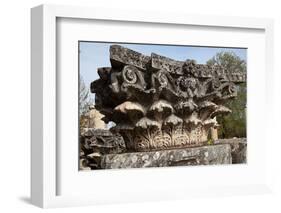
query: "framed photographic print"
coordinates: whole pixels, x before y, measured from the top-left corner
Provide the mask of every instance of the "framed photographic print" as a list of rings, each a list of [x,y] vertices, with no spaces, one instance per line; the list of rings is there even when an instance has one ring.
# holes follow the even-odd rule
[[[206,165],[246,163],[247,154],[246,131],[246,59],[247,48],[228,48],[193,46],[171,45],[114,43],[79,41],[79,110],[80,170],[159,167],[172,166]],[[100,63],[108,66],[106,67],[98,67]],[[177,61],[166,56],[177,57]],[[229,107],[223,106],[224,102]]]
[[[31,34],[32,48],[32,180],[31,197],[34,204],[43,207],[85,205],[102,203],[135,202],[146,200],[162,200],[204,196],[263,193],[270,192],[270,174],[269,154],[265,150],[268,146],[271,128],[271,110],[270,81],[273,77],[272,52],[273,43],[272,36],[273,25],[271,20],[265,19],[205,16],[193,16],[186,14],[168,14],[132,11],[111,11],[106,13],[102,9],[44,5],[32,9],[32,30]]]

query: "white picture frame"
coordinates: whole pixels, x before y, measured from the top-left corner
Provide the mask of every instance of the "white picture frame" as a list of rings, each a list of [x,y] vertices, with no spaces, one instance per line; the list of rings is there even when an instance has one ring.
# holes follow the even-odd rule
[[[233,17],[226,17],[165,13],[142,11],[116,11],[112,9],[89,8],[66,6],[42,5],[31,9],[31,56],[32,60],[31,64],[32,82],[31,95],[32,99],[31,108],[32,115],[31,120],[32,139],[31,148],[31,199],[32,203],[43,208],[52,207],[87,205],[102,203],[135,202],[146,200],[158,200],[183,198],[203,196],[228,195],[236,195],[271,192],[270,152],[271,146],[268,145],[270,141],[271,122],[273,111],[269,110],[273,103],[270,92],[273,86],[271,82],[274,77],[273,68],[273,21],[269,19],[264,19]],[[147,194],[143,191],[134,190],[129,186],[124,186],[128,190],[111,192],[108,196],[96,193],[92,195],[84,194],[85,190],[79,195],[70,193],[66,195],[58,193],[58,186],[61,182],[59,175],[61,168],[58,164],[61,152],[58,152],[57,111],[58,104],[57,93],[60,82],[57,78],[58,61],[57,56],[58,45],[57,41],[58,31],[58,22],[60,18],[72,20],[97,20],[101,22],[112,21],[138,23],[150,23],[167,27],[180,26],[196,26],[204,28],[217,28],[229,30],[256,30],[263,33],[262,41],[264,41],[264,61],[259,80],[264,81],[265,87],[260,88],[268,110],[265,111],[265,102],[259,112],[266,112],[263,118],[266,128],[264,138],[256,140],[265,140],[264,147],[268,150],[263,156],[266,160],[261,168],[253,168],[257,174],[263,174],[263,178],[259,178],[250,185],[250,180],[243,182],[235,182],[231,185],[228,181],[215,185],[201,185],[200,181],[193,183],[193,187],[182,185],[182,187],[167,183],[167,189],[162,190],[161,185],[151,186],[151,191]],[[154,172],[159,175],[163,170],[148,169],[139,171],[134,170],[118,172],[113,171],[113,177],[107,177],[107,182],[111,178],[127,175],[141,178]],[[237,169],[233,167],[229,170],[245,171],[247,174],[247,167]],[[183,172],[185,167],[172,169]],[[78,179],[71,179],[73,186]],[[211,172],[214,168],[210,168],[203,172]],[[110,184],[105,190],[112,189]],[[252,89],[249,93],[255,93]],[[68,191],[78,190],[74,188]],[[260,153],[257,151],[253,156]],[[250,74],[248,78],[253,78]]]

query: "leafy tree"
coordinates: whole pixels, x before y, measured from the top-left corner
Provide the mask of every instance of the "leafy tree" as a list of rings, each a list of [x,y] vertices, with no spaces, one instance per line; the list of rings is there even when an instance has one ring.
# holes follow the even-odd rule
[[[243,83],[238,86],[238,93],[236,98],[228,101],[226,104],[233,112],[226,116],[218,116],[217,119],[220,125],[218,133],[220,138],[244,137],[246,137],[246,83]],[[246,72],[247,67],[247,63],[234,53],[232,52],[219,52],[212,58],[206,64],[213,65],[220,65],[224,67],[228,72]]]
[[[225,51],[223,51],[216,54],[216,55],[209,60],[208,59],[207,64],[212,65],[218,65],[222,66],[229,72],[246,72],[247,66],[247,64],[245,60],[243,60],[233,52]]]

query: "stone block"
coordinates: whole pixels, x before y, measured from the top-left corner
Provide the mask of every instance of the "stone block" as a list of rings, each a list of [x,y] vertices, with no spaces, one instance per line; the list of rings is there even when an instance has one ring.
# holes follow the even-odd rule
[[[246,138],[234,138],[230,139],[220,139],[216,141],[215,140],[215,144],[229,144],[231,147],[232,163],[235,164],[247,163],[247,142]]]
[[[101,161],[101,168],[104,169],[134,168],[160,167],[179,166],[202,165],[230,164],[232,163],[231,152],[231,148],[229,144],[219,144],[221,145],[201,146],[203,147],[186,148],[167,150],[144,152],[136,152],[117,154],[111,154],[103,155]]]

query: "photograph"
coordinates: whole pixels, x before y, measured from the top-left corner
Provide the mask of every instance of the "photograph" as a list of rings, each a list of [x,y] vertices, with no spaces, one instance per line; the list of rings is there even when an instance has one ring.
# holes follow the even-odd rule
[[[240,164],[247,164],[247,130],[246,125],[247,91],[246,77],[247,69],[247,48],[194,46],[180,45],[119,43],[84,41],[79,41],[78,45],[79,59],[79,116],[79,170],[114,169],[185,166]]]
[[[11,38],[17,36],[21,39],[3,40],[8,49],[1,52],[12,57],[6,68],[16,65],[12,72],[3,70],[9,77],[4,77],[5,93],[15,103],[1,104],[8,110],[2,110],[10,122],[5,122],[7,140],[16,132],[26,129],[28,125],[15,126],[11,115],[26,117],[30,125],[28,143],[18,140],[21,147],[14,156],[21,156],[25,148],[29,155],[15,158],[8,157],[9,152],[5,149],[6,159],[24,159],[26,166],[21,165],[14,169],[11,164],[5,163],[11,169],[3,182],[5,198],[15,190],[24,189],[25,193],[18,194],[18,206],[14,201],[4,202],[7,209],[33,205],[37,207],[58,209],[71,207],[101,211],[103,206],[110,212],[133,212],[161,211],[161,213],[185,209],[206,212],[240,211],[242,205],[244,211],[262,210],[276,212],[279,206],[281,191],[277,180],[281,178],[279,131],[281,117],[279,94],[281,72],[277,72],[275,54],[279,36],[276,21],[281,16],[276,5],[270,3],[271,9],[263,4],[252,5],[241,1],[232,5],[211,2],[207,5],[196,2],[173,2],[167,6],[151,1],[132,4],[128,2],[113,1],[109,5],[107,0],[98,4],[72,5],[45,4],[37,5],[26,4],[24,13],[16,9],[16,16],[6,15],[28,33],[23,37],[16,24],[9,24],[14,33],[8,33]],[[26,76],[28,97],[22,96],[23,68],[31,68]],[[15,57],[22,45],[30,49],[23,57]],[[28,103],[29,113],[19,113],[11,108],[24,109],[22,102]],[[23,178],[13,182],[11,187],[6,183],[19,175],[15,173],[23,174]],[[8,92],[10,88],[16,91],[20,101]],[[28,19],[28,25],[19,22]],[[29,181],[23,188],[19,184]],[[28,63],[21,64],[21,60]]]

